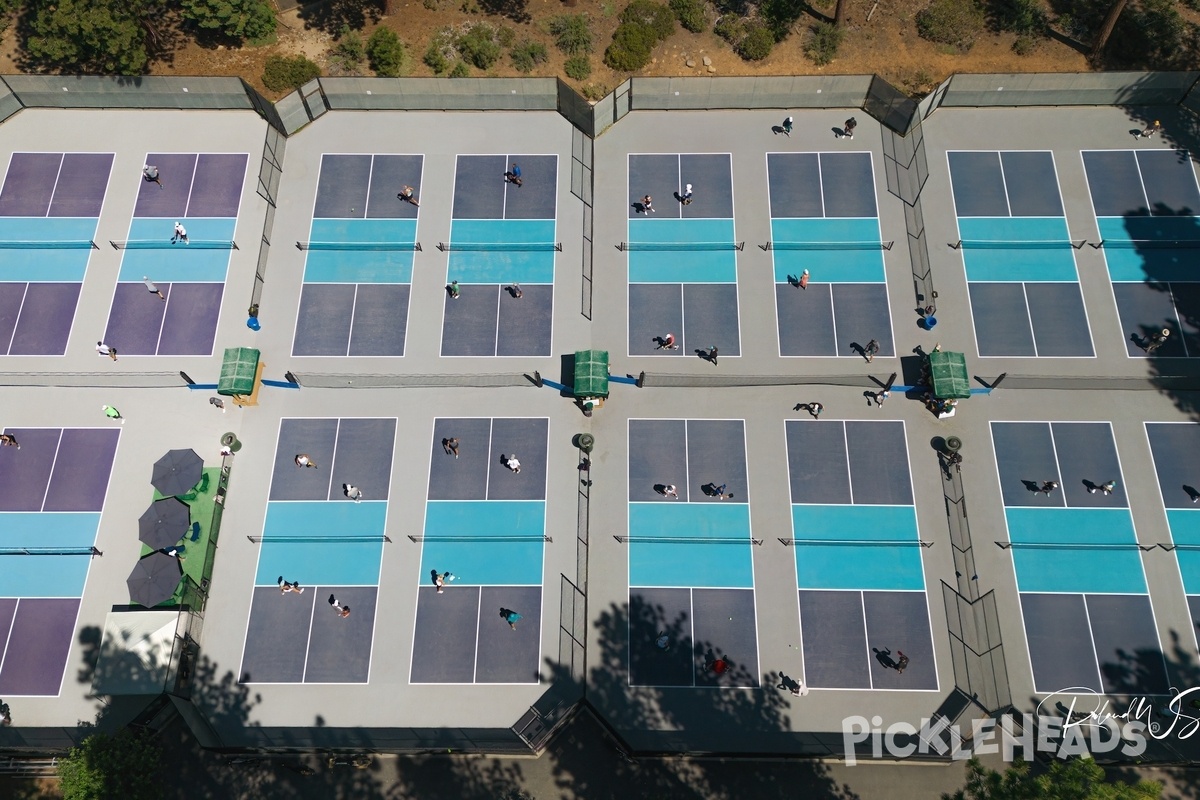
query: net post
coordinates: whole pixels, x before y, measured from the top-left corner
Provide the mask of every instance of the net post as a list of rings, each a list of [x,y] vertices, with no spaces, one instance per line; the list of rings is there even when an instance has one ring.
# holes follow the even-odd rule
[[[883,245],[882,249],[886,251],[891,251],[894,245],[894,240],[890,241],[884,242],[881,244]]]
[[[1012,544],[1008,542],[995,541],[995,543],[999,548],[1003,550],[1007,550],[1011,549]]]
[[[785,546],[794,546],[794,539],[782,537],[778,537],[778,541]]]
[[[419,543],[419,537],[414,535],[408,535],[407,538],[413,543]]]
[[[417,252],[423,252],[422,246],[421,246],[420,242],[414,242],[414,251]]]
[[[948,243],[948,246],[952,249],[959,250],[962,248],[963,240],[959,239],[956,243]]]
[[[739,252],[744,251],[745,241],[735,242],[734,249]]]
[[[616,249],[623,252],[627,250],[627,242],[621,242],[616,245]]]
[[[295,245],[297,249],[302,251],[306,249],[304,243],[300,241],[296,241]]]
[[[1098,242],[1091,245],[1094,249],[1101,249],[1104,247],[1106,240],[1103,239]]]
[[[758,247],[764,251],[768,251],[772,250],[772,241],[769,240],[763,244]]]
[[[1174,551],[1176,549],[1176,545],[1172,544],[1168,545],[1169,544],[1158,543],[1156,546],[1168,552]]]

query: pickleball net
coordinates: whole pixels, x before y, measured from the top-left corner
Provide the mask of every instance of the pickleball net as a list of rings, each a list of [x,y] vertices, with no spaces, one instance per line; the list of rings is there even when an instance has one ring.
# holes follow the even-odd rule
[[[712,241],[681,241],[679,242],[622,242],[617,245],[618,250],[628,252],[641,252],[645,251],[658,252],[730,251],[743,251],[745,242],[738,242],[726,241],[722,242]]]
[[[521,542],[554,542],[550,535],[481,535],[477,536],[469,535],[409,535],[408,539],[413,543],[436,542],[456,542],[477,543],[498,542],[502,543]]]
[[[762,250],[797,251],[831,251],[876,250],[891,251],[895,241],[772,241],[767,242],[762,246]]]
[[[54,249],[68,250],[83,249],[100,249],[94,240],[63,240],[59,241],[41,240],[36,241],[26,240],[2,240],[0,244],[0,249],[24,249],[31,250]]]
[[[322,241],[296,241],[296,248],[303,251],[423,251],[420,242],[390,242],[368,241],[346,241],[342,242]]]
[[[187,248],[196,249],[235,250],[239,249],[235,241],[231,240],[213,240],[191,239],[187,242],[180,241],[174,243],[169,239],[154,239],[150,240],[110,240],[110,245],[116,250],[134,250],[183,249]]]
[[[699,537],[663,537],[634,535],[630,536],[614,535],[615,541],[625,544],[691,544],[714,545],[761,545],[764,540],[751,538],[729,538],[723,537],[719,538]]]
[[[779,537],[779,541],[786,546],[818,545],[823,546],[879,547],[918,547],[927,548],[932,547],[933,542],[927,542],[917,539],[896,540],[836,539],[804,539]]]
[[[316,535],[312,536],[294,535],[248,535],[247,539],[252,543],[258,544],[267,543],[388,543],[392,541],[387,535],[346,535],[342,536],[330,535]]]
[[[1138,550],[1146,552],[1156,549],[1159,545],[1143,545],[1136,542],[1009,542],[995,541],[995,544],[1002,549],[1027,549],[1032,550],[1045,549],[1068,550]]]
[[[1138,239],[1106,239],[1092,245],[1095,249],[1112,249],[1116,250],[1139,249],[1200,249],[1200,240]]]
[[[562,242],[439,242],[437,248],[444,252],[548,252],[552,251],[561,252],[563,248]]]
[[[43,547],[0,547],[0,555],[49,556],[75,556],[79,555],[94,556],[103,555],[101,551],[94,547],[61,547],[45,546]]]
[[[952,249],[961,250],[1036,250],[1081,249],[1087,242],[1083,240],[1074,241],[1070,240],[960,240],[949,245]]]

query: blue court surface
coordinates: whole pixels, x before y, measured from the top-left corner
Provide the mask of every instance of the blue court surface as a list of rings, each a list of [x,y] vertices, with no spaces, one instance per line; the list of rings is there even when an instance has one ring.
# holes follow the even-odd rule
[[[297,243],[305,253],[304,283],[293,345],[293,356],[404,356],[412,276],[418,241],[419,206],[399,196],[405,186],[412,187],[417,204],[422,196],[424,156],[385,154],[326,154],[322,157],[308,242]]]
[[[245,153],[147,153],[145,164],[159,167],[161,186],[140,176],[127,178],[139,186],[133,219],[121,247],[121,268],[103,340],[125,355],[211,355],[226,281],[234,248],[236,227],[248,161]],[[190,243],[172,242],[176,221],[185,227]],[[149,279],[163,295],[148,291],[142,280]]]
[[[1081,152],[1107,265],[1129,357],[1146,357],[1147,336],[1166,327],[1172,334],[1169,340],[1152,354],[1156,358],[1193,357],[1200,353],[1200,332],[1190,311],[1200,297],[1200,277],[1195,256],[1200,246],[1200,193],[1189,153],[1172,150],[1116,150]]]
[[[962,256],[968,282],[978,353],[984,357],[1095,357],[1091,334],[1079,284],[1074,249],[1069,234],[1052,152],[1046,151],[949,151],[947,155],[960,241],[948,243]]]
[[[546,548],[553,546],[546,537],[546,487],[549,423],[547,418],[478,418],[435,418],[430,454],[431,466],[422,535],[409,537],[420,546],[420,567],[410,682],[419,684],[534,683],[540,681],[540,625]],[[510,610],[520,615],[511,628],[503,615]],[[515,456],[521,471],[507,467]],[[440,593],[434,577],[443,575]]]
[[[629,290],[629,354],[696,357],[701,350],[716,346],[721,356],[740,356],[740,334],[738,314],[737,264],[741,243],[736,240],[733,209],[732,157],[727,153],[699,154],[629,154],[628,159],[628,212],[626,239],[620,246],[626,255]],[[658,348],[660,338],[671,332],[678,348]],[[651,197],[650,208],[645,207],[644,197]]]
[[[806,679],[813,688],[930,689],[938,689],[923,567],[923,549],[917,527],[904,424],[898,421],[857,422],[789,420],[785,424],[792,506],[793,534],[788,542],[795,560]],[[896,672],[893,651],[904,652],[912,661],[903,674]]]
[[[1193,423],[1146,423],[1145,427],[1153,458],[1157,481],[1170,530],[1171,541],[1194,626],[1200,626],[1200,499],[1200,466],[1195,457],[1196,449],[1200,444],[1200,425]]]
[[[556,155],[508,155],[461,155],[457,156],[449,242],[439,243],[439,248],[449,251],[444,302],[441,353],[442,357],[474,356],[511,357],[550,356],[551,352],[555,260],[562,246],[557,240],[558,159]],[[518,185],[504,176],[518,163],[522,182]],[[452,296],[449,285],[457,281],[458,297]]]
[[[281,421],[266,517],[261,537],[254,592],[240,674],[242,683],[364,683],[368,681],[384,546],[396,546],[386,541],[387,509],[396,434],[395,418],[286,418]],[[306,592],[283,594],[278,580],[298,582]],[[343,484],[354,484],[362,493],[361,502],[354,502],[344,494]],[[297,467],[295,456],[306,454],[317,467]],[[348,606],[352,612],[343,618],[337,611]]]
[[[759,685],[756,599],[752,548],[757,546],[752,537],[744,421],[716,419],[630,419],[628,425],[629,449],[629,481],[628,534],[617,538],[628,547],[630,607],[630,684],[647,686],[700,686],[751,687]],[[730,667],[716,672],[711,666],[719,657]],[[724,500],[716,489],[724,485]],[[666,491],[673,486],[677,499]]]
[[[0,261],[0,355],[64,355],[90,256],[113,162],[112,153],[11,153],[0,197],[0,240],[4,247]]]
[[[860,357],[858,349],[874,338],[880,345],[879,354],[885,357],[895,355],[883,256],[892,243],[883,241],[878,217],[872,155],[868,152],[802,153],[767,153],[771,230],[770,249],[773,263],[780,356]]]
[[[1163,693],[1168,683],[1137,538],[1124,489],[1123,475],[1111,427],[1105,422],[991,422],[991,427],[1008,529],[1007,549],[1012,555],[1036,691],[1051,692],[1074,686],[1101,692]],[[1132,675],[1122,665],[1128,653],[1139,653],[1139,673]],[[1048,480],[1059,485],[1048,494],[1036,490]],[[1117,486],[1110,495],[1097,488],[1107,480]]]
[[[79,608],[93,556],[82,554],[61,554],[57,551],[87,551],[95,545],[120,433],[117,429],[6,428],[4,432],[14,436],[22,447],[0,447],[0,574],[5,575],[0,602],[0,691],[9,696],[54,696],[60,694]]]

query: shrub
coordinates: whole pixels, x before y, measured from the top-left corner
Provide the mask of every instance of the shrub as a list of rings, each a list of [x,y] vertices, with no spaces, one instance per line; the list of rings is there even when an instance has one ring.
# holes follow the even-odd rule
[[[739,44],[735,47],[736,52],[745,60],[754,61],[765,59],[770,53],[776,41],[775,35],[768,27],[757,24],[748,25],[746,34]]]
[[[643,68],[649,61],[654,47],[673,33],[675,24],[674,16],[668,7],[646,0],[634,0],[620,14],[620,23],[604,56],[605,63],[614,70],[631,72]]]
[[[502,55],[502,49],[497,30],[492,26],[485,23],[480,23],[472,26],[459,37],[456,43],[459,52],[464,60],[483,70],[491,68]]]
[[[524,42],[512,50],[510,55],[515,68],[522,73],[530,73],[537,64],[547,62],[548,54],[545,45],[539,42]]]
[[[297,56],[290,58],[277,55],[273,55],[268,57],[265,63],[262,78],[263,83],[269,90],[280,92],[299,88],[307,82],[320,76],[320,70],[319,66],[303,56]]]
[[[804,12],[806,7],[805,3],[800,0],[762,0],[758,11],[763,22],[772,33],[776,42],[782,41],[787,38],[796,22]]]
[[[1191,43],[1195,36],[1195,27],[1188,24],[1181,16],[1172,0],[1143,0],[1135,6],[1132,2],[1119,19],[1105,54],[1106,62],[1112,66],[1143,69],[1191,69],[1196,61]]]
[[[580,81],[584,80],[590,76],[591,72],[591,67],[590,60],[587,56],[577,55],[567,59],[564,65],[565,74],[572,79]]]
[[[1048,24],[1048,16],[1037,0],[998,0],[991,5],[992,19],[998,29],[1015,33],[1020,37],[1039,37],[1045,34]]]
[[[844,36],[844,30],[826,22],[819,22],[811,28],[812,34],[805,48],[805,54],[818,65],[826,65],[833,62]]]
[[[1015,54],[1023,56],[1028,55],[1035,51],[1040,40],[1037,37],[1025,35],[1018,35],[1012,46],[1012,50]]]
[[[361,36],[347,26],[343,26],[338,40],[331,53],[331,61],[338,65],[347,72],[355,72],[366,56],[366,50]]]
[[[126,728],[112,736],[94,732],[58,761],[57,768],[62,796],[67,800],[84,800],[119,797],[123,800],[147,800],[161,796],[157,778],[160,767],[161,749],[149,736],[132,732]]]
[[[555,38],[556,46],[563,52],[569,55],[577,55],[591,51],[593,47],[593,38],[586,14],[567,14],[554,17],[549,22],[548,27],[549,31]]]
[[[732,46],[736,47],[746,35],[746,27],[742,17],[732,13],[721,15],[714,26],[714,32]]]
[[[675,27],[675,17],[670,8],[664,5],[647,0],[632,0],[619,16],[619,22],[623,25],[635,25],[645,27],[659,41],[664,40],[674,33]]]
[[[469,77],[470,73],[470,66],[464,61],[458,61],[449,73],[449,77],[454,78],[462,78]]]
[[[706,28],[705,6],[702,0],[669,0],[669,7],[681,25],[687,30],[694,33],[703,32]]]
[[[446,54],[444,46],[435,38],[430,44],[423,57],[423,62],[433,70],[437,74],[441,74],[450,68],[451,60]]]
[[[603,84],[586,84],[581,89],[584,97],[589,100],[594,101],[599,101],[609,94],[609,88]]]
[[[382,26],[376,28],[368,40],[366,50],[370,65],[377,75],[384,77],[398,77],[404,73],[405,69],[406,55],[404,46],[397,34],[391,29]]]
[[[919,35],[927,40],[951,46],[961,51],[969,50],[983,30],[985,21],[983,11],[974,0],[933,0],[930,5],[916,14],[916,22]]]

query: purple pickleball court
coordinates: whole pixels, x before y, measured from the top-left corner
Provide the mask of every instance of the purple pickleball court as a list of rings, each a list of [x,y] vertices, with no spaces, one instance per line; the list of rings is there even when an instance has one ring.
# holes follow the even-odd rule
[[[4,655],[3,665],[0,669],[0,696],[57,696],[60,692],[72,641],[80,603],[79,598],[0,600],[0,616],[5,616],[6,606],[11,603],[15,605],[15,612]]]
[[[104,340],[121,353],[131,355],[211,355],[224,288],[221,283],[157,283],[166,300],[148,291],[143,283],[123,282],[117,284]]]

